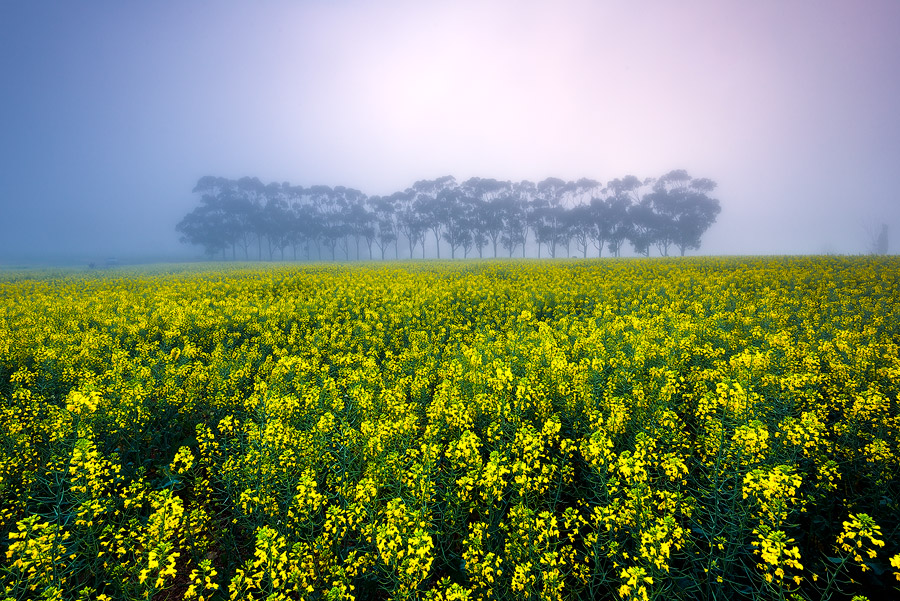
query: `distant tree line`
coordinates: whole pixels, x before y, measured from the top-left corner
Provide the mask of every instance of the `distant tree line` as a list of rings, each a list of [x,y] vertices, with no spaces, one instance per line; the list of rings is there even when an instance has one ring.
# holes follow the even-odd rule
[[[175,226],[182,242],[202,247],[208,256],[237,259],[345,260],[426,257],[426,247],[435,249],[435,256],[464,257],[526,256],[529,249],[537,256],[602,256],[605,248],[611,256],[619,256],[626,241],[637,254],[649,256],[653,248],[663,257],[676,250],[681,254],[700,247],[702,234],[714,223],[720,211],[719,201],[709,196],[717,185],[708,178],[693,178],[684,170],[674,170],[660,177],[642,180],[632,175],[610,181],[604,186],[589,178],[568,182],[552,177],[536,183],[474,178],[461,182],[450,176],[418,181],[409,188],[386,196],[368,196],[355,188],[319,186],[304,187],[281,183],[263,184],[258,178],[229,179],[209,176],[201,177],[193,191],[200,196],[200,203]]]

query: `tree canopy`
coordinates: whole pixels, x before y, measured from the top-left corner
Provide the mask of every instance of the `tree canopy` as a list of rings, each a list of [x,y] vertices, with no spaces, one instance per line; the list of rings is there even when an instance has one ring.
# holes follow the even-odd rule
[[[603,256],[604,249],[612,256],[620,256],[626,240],[637,254],[649,256],[654,249],[664,257],[676,248],[681,255],[700,248],[702,236],[716,220],[721,208],[718,200],[710,196],[717,184],[708,178],[692,178],[685,170],[673,170],[659,177],[643,179],[631,175],[611,180],[605,185],[586,177],[573,182],[551,177],[538,182],[514,182],[474,177],[460,182],[450,175],[413,183],[410,187],[387,196],[369,196],[358,190],[341,186],[293,186],[286,182],[264,184],[257,178],[232,179],[202,176],[193,190],[200,202],[175,226],[182,242],[201,247],[207,256],[236,259],[348,260],[426,257],[431,251],[438,258],[449,250],[449,258],[496,256],[501,248],[509,256],[531,250],[537,256]]]

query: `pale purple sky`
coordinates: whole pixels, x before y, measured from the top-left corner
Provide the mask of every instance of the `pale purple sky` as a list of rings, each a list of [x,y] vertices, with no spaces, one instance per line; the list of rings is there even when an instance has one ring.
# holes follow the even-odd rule
[[[723,213],[704,239],[702,254],[865,252],[866,230],[884,222],[891,225],[893,253],[900,242],[900,1],[760,1],[546,2],[518,1],[116,2],[5,2],[0,3],[0,264],[43,253],[84,257],[138,254],[165,256],[188,250],[178,245],[173,224],[197,202],[189,191],[201,175],[256,176],[265,181],[351,186],[370,194],[388,194],[421,179],[446,175],[507,179],[651,177],[679,167],[716,181]]]

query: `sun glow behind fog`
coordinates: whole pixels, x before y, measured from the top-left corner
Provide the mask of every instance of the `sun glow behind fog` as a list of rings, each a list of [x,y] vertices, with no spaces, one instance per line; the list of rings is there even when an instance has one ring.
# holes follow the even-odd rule
[[[195,204],[189,190],[201,175],[255,176],[265,181],[351,186],[373,195],[397,192],[417,180],[445,175],[510,179],[650,177],[678,168],[718,181],[723,211],[701,249],[707,253],[863,252],[863,225],[882,220],[900,232],[900,210],[893,191],[900,188],[900,123],[895,108],[900,100],[900,44],[890,25],[900,21],[900,3],[873,1],[863,8],[843,2],[726,4],[702,1],[629,4],[586,2],[347,2],[336,3],[171,4],[152,7],[2,6],[0,14],[0,64],[10,83],[1,102],[5,136],[0,148],[9,175],[0,182],[0,197],[9,207],[0,242],[0,254],[54,247],[61,252],[182,249],[172,225]]]
[[[387,18],[372,9],[346,15],[333,64],[334,90],[320,116],[335,131],[351,127],[379,149],[410,158],[412,163],[408,180],[463,169],[465,174],[517,178],[539,178],[546,175],[612,177],[643,169],[642,176],[664,171],[674,163],[701,171],[724,154],[751,153],[763,147],[772,153],[772,138],[785,129],[779,109],[784,82],[777,70],[767,69],[768,51],[757,52],[745,35],[730,36],[726,31],[703,37],[713,26],[677,13],[664,23],[646,19],[642,14],[578,3],[567,14],[542,4],[500,4],[460,9],[421,8]],[[358,156],[364,167],[372,158]]]

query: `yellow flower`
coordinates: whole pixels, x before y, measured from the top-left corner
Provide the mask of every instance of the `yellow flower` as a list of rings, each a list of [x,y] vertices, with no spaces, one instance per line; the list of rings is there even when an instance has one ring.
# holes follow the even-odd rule
[[[870,569],[862,555],[864,552],[868,559],[874,559],[877,555],[876,547],[883,547],[885,543],[881,538],[881,529],[868,514],[861,513],[857,514],[850,514],[849,520],[843,522],[843,529],[837,540],[838,545],[842,551],[850,555],[864,572]]]

